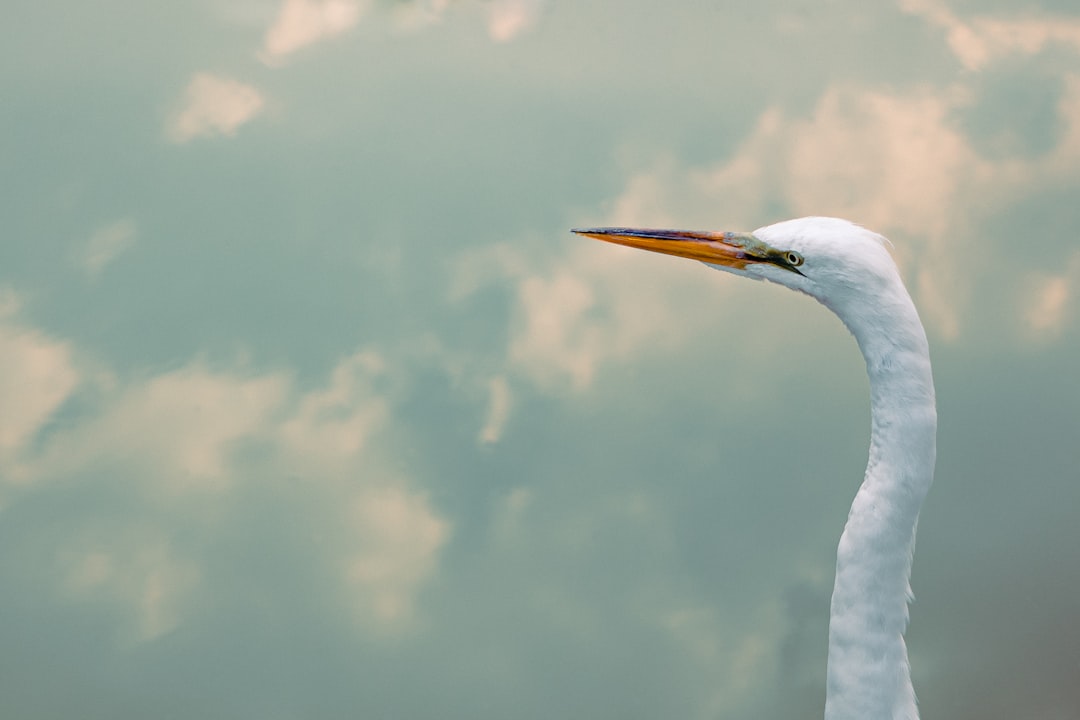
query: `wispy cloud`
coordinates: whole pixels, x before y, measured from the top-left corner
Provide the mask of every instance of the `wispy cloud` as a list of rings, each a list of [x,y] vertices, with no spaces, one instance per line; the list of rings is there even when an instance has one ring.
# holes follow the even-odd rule
[[[95,278],[100,275],[106,266],[135,243],[137,232],[137,226],[134,218],[124,218],[97,229],[77,254],[77,258],[85,273],[91,278]]]
[[[17,320],[18,299],[10,292],[0,309],[0,398],[4,398],[0,405],[0,466],[9,480],[24,475],[14,465],[49,418],[75,389],[82,379],[74,364],[72,348],[68,343],[48,336],[44,333]]]
[[[1028,312],[1028,321],[1033,330],[1041,334],[1047,334],[1060,332],[1064,317],[1064,312],[1071,293],[1070,284],[1065,276],[1048,277],[1040,283],[1035,293],[1034,301]]]
[[[508,380],[503,376],[498,376],[491,379],[488,384],[489,396],[489,402],[486,421],[478,436],[481,443],[490,444],[497,442],[501,437],[510,413],[511,405],[511,395]]]
[[[264,98],[256,88],[234,80],[206,73],[198,73],[192,78],[186,89],[182,108],[172,119],[167,128],[167,135],[173,142],[184,143],[198,137],[206,137],[218,135],[231,136],[241,127],[261,112],[265,104]]]
[[[368,3],[355,0],[285,0],[276,19],[265,35],[261,56],[265,63],[272,64],[280,62],[289,55],[303,48],[320,41],[343,33],[356,25],[366,9]]]
[[[418,30],[441,21],[453,0],[407,0],[403,2],[395,2],[391,12],[392,23],[396,28],[406,31]]]
[[[540,19],[547,2],[543,0],[491,0],[487,2],[459,2],[455,0],[407,0],[395,3],[391,13],[392,23],[398,28],[405,31],[415,31],[437,24],[446,19],[451,8],[482,14],[488,35],[493,41],[502,43],[512,41],[534,27]]]
[[[281,64],[292,54],[308,46],[341,35],[353,28],[365,16],[372,4],[370,0],[284,0],[275,20],[265,34],[259,56],[268,65]],[[483,14],[489,37],[496,42],[512,41],[536,25],[546,4],[543,0],[497,0],[481,3],[462,3],[451,0],[407,0],[393,3],[388,12],[391,25],[401,31],[416,31],[441,23],[453,7]]]
[[[1012,54],[1034,55],[1053,43],[1070,48],[1075,52],[1080,52],[1080,20],[1062,16],[1056,17],[1036,16],[1003,18],[981,15],[968,19],[961,18],[941,0],[901,0],[900,6],[904,11],[922,18],[945,31],[949,47],[964,67],[970,70],[980,70],[999,58]]]
[[[83,542],[62,552],[59,561],[66,599],[73,602],[107,603],[121,609],[127,621],[117,634],[124,643],[146,642],[169,633],[179,625],[186,605],[200,584],[200,574],[196,564],[176,552],[161,529],[137,526],[112,533],[91,533],[83,538]]]
[[[1072,260],[1065,264],[1065,273],[1053,275],[1042,274],[1030,277],[1025,285],[1030,299],[1024,317],[1030,337],[1038,341],[1051,341],[1059,338],[1071,319],[1071,310],[1076,301],[1077,290],[1080,285],[1080,252],[1073,254]]]

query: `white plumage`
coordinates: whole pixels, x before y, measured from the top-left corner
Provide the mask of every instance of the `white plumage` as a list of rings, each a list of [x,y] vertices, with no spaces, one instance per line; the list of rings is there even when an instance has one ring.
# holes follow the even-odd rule
[[[574,231],[607,241],[700,260],[716,268],[746,277],[769,280],[812,296],[834,312],[853,334],[864,356],[870,382],[872,430],[867,468],[839,542],[830,622],[825,720],[917,720],[918,713],[903,635],[908,624],[909,582],[918,514],[933,478],[936,448],[935,396],[926,334],[883,237],[850,222],[834,218],[810,217],[773,224],[748,234],[602,228]]]

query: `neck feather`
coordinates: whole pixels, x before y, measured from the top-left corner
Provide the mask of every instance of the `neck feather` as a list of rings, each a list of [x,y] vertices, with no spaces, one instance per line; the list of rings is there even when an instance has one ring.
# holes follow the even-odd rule
[[[911,299],[898,277],[876,304],[834,309],[856,337],[865,359],[870,382],[872,426],[870,454],[865,478],[856,496],[839,543],[830,622],[826,720],[917,720],[918,715],[903,635],[908,623],[909,582],[918,513],[932,480],[935,459],[936,415],[933,383],[926,336]]]

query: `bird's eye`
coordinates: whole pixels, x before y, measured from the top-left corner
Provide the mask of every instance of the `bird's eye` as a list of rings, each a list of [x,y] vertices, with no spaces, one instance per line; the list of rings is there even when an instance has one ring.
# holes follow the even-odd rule
[[[803,264],[804,259],[799,253],[792,251],[788,251],[784,256],[787,263],[793,267],[797,267]]]

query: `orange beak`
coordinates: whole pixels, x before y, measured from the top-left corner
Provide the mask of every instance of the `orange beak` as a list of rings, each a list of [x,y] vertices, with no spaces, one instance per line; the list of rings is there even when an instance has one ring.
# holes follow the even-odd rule
[[[776,251],[750,233],[718,232],[609,227],[573,229],[574,233],[616,244],[696,260],[741,271],[748,265],[758,263],[774,264],[797,273],[802,274],[793,264],[784,261],[783,254]]]
[[[762,260],[754,257],[746,246],[758,242],[752,235],[727,232],[709,232],[612,227],[600,228],[572,229],[573,233],[612,243],[728,267],[741,270],[749,263]]]

